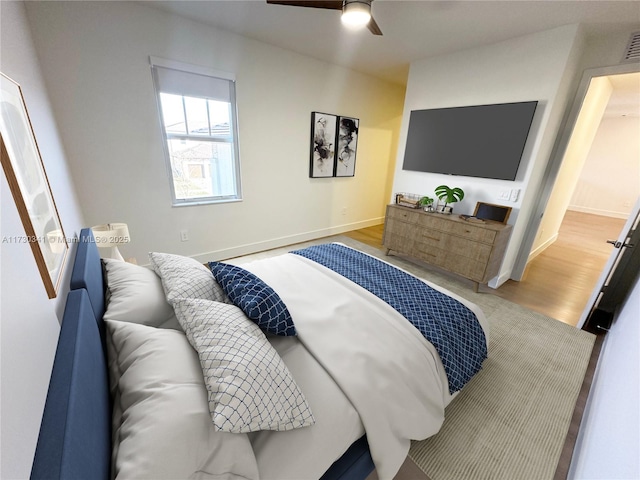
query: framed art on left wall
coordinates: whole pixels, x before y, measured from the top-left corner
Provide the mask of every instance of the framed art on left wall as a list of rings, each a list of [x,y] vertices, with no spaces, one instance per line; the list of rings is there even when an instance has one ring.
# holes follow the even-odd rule
[[[29,243],[49,298],[56,297],[69,247],[55,203],[29,117],[20,85],[0,72],[0,160],[25,232],[25,236],[2,236],[2,243]]]
[[[355,174],[355,168],[357,145],[359,126],[359,119],[345,116],[340,116],[338,120],[338,127],[335,175],[337,177],[353,177]]]
[[[312,112],[311,127],[311,138],[310,169],[309,176],[312,178],[325,177],[333,177],[335,166],[335,149],[337,120],[337,116],[335,115],[318,112]]]

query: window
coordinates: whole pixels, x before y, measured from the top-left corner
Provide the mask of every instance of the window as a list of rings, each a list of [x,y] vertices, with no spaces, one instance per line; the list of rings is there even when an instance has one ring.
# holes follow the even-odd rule
[[[235,83],[233,75],[196,66],[150,57],[162,128],[165,141],[167,164],[171,179],[171,188],[174,206],[241,200],[235,95]]]

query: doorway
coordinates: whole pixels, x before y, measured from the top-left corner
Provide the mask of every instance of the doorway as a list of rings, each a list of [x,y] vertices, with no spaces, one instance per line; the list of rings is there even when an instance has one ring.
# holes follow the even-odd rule
[[[582,254],[586,265],[595,255],[583,248],[590,243],[604,244],[600,254],[606,255],[608,247],[604,243],[607,239],[616,238],[640,192],[640,138],[640,75],[637,64],[586,71],[572,111],[573,119],[571,130],[566,130],[557,143],[564,145],[562,154],[550,163],[545,189],[540,198],[538,222],[526,233],[529,247],[520,252],[514,278],[520,278],[523,284],[527,282],[527,272],[551,254],[562,244],[566,252],[554,254],[561,256],[547,275],[559,275],[558,271],[570,256],[576,256],[578,263]],[[592,291],[597,280],[583,278],[576,268],[573,276],[565,271],[566,280],[578,287]],[[574,239],[574,248],[561,238],[571,226],[566,223],[573,224],[573,229],[582,229],[583,238]],[[562,320],[575,325],[580,315],[570,321]],[[627,136],[621,137],[623,130]],[[540,260],[535,260],[540,253]]]

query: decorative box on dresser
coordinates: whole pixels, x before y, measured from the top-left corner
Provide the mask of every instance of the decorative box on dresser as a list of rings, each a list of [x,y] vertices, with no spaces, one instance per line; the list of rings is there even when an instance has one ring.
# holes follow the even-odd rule
[[[408,255],[451,272],[458,274],[475,282],[474,291],[478,291],[479,284],[485,284],[498,273],[512,229],[511,225],[487,221],[481,224],[460,218],[456,215],[445,215],[437,213],[430,213],[397,205],[388,205],[386,210],[383,243],[387,250],[387,255],[394,252]]]

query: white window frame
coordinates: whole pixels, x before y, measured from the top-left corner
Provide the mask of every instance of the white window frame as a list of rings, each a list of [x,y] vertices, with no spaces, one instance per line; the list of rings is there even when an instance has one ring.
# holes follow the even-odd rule
[[[150,60],[154,89],[157,103],[158,113],[163,139],[163,149],[172,198],[172,206],[189,206],[242,201],[241,171],[240,166],[235,78],[234,74],[201,66],[150,56]],[[228,80],[230,84],[230,136],[211,135],[205,136],[199,135],[168,133],[165,127],[160,96],[162,92],[159,87],[156,67],[175,70],[191,74],[208,76],[217,79]],[[232,147],[235,190],[235,195],[226,195],[191,198],[183,199],[176,196],[169,144],[171,139],[199,141],[197,142],[209,141],[219,143],[230,143]],[[189,96],[189,92],[185,91],[183,96]]]

